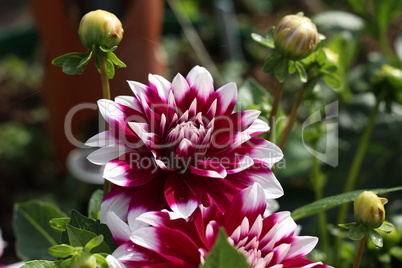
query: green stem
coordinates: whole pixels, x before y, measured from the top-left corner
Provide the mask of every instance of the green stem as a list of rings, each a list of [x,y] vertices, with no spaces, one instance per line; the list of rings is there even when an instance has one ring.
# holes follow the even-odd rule
[[[362,137],[359,144],[347,177],[346,182],[344,189],[344,193],[352,191],[355,187],[357,176],[360,170],[363,159],[366,152],[367,146],[371,136],[379,110],[379,106],[384,96],[377,97],[377,101],[370,115],[365,129]],[[340,223],[345,223],[347,219],[349,204],[346,203],[341,206],[339,212],[337,221],[340,225]],[[338,235],[335,240],[334,255],[336,259],[333,260],[338,261],[339,249],[341,245],[342,237]]]
[[[277,82],[279,83],[276,89],[274,99],[272,106],[272,109],[269,116],[268,123],[270,127],[270,132],[269,130],[266,134],[266,139],[269,140],[272,132],[275,132],[276,128],[275,122],[276,116],[280,103],[282,96],[284,85],[285,84],[281,82]]]
[[[310,80],[306,83],[304,83],[300,90],[298,92],[296,100],[293,106],[290,114],[285,128],[280,140],[279,145],[280,148],[283,149],[291,130],[292,130],[296,117],[298,109],[303,98],[304,93],[308,87],[309,84],[311,80]]]
[[[109,82],[107,71],[107,55],[101,52],[99,56],[99,64],[101,80],[102,94],[104,99],[111,99],[111,96]],[[112,186],[111,184],[108,180],[104,180],[103,191],[103,198],[107,197],[106,196],[110,191]],[[106,125],[106,129],[108,128],[107,123],[105,123]]]
[[[344,189],[344,193],[352,191],[355,187],[357,176],[359,173],[363,159],[367,149],[367,146],[371,137],[372,133],[378,113],[381,100],[382,99],[378,98],[376,104],[371,112],[365,129],[362,137],[359,144],[346,180],[346,183]],[[340,211],[338,217],[338,223],[345,223],[347,218],[348,210],[348,204],[341,205]]]
[[[327,225],[328,225],[327,216],[325,211],[321,211],[323,212],[318,213],[318,220],[320,236],[320,242],[321,242],[323,246],[323,250],[326,256],[327,260],[328,260],[330,253],[329,234],[328,236]],[[312,175],[314,191],[315,196],[315,200],[320,200],[324,197],[323,194],[323,188],[324,186],[323,177],[322,177],[319,163],[318,158],[314,157],[313,158],[313,173]]]
[[[378,35],[379,43],[382,51],[385,57],[389,64],[396,66],[398,65],[398,58],[395,54],[394,52],[389,45],[389,43],[387,37],[387,31],[385,30],[381,30]]]
[[[359,242],[358,249],[356,254],[354,263],[353,268],[359,268],[360,266],[361,261],[364,249],[366,244],[367,236],[366,234]]]

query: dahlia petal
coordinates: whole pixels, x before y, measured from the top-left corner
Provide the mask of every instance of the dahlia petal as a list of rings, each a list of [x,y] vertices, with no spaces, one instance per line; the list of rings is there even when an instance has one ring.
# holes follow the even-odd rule
[[[87,159],[91,162],[98,165],[105,165],[110,161],[114,159],[118,158],[125,153],[126,148],[122,146],[114,145],[106,147],[102,147],[93,152],[87,156]]]
[[[215,117],[217,113],[217,100],[215,99],[212,103],[206,114],[206,117],[210,119]]]
[[[151,73],[148,77],[148,79],[151,85],[155,86],[156,90],[157,90],[158,94],[162,100],[166,102],[168,96],[168,92],[171,86],[171,83],[167,80],[161,76],[157,75],[152,75]]]
[[[189,159],[190,156],[194,154],[194,150],[195,150],[191,142],[187,139],[182,139],[179,144],[175,152],[178,157],[182,157],[184,161],[184,159]],[[186,164],[185,162],[184,164]]]
[[[107,263],[108,263],[110,268],[125,268],[127,267],[123,264],[112,255],[108,255],[106,258]]]
[[[235,83],[229,83],[216,90],[215,95],[216,93],[218,103],[217,106],[217,113],[215,114],[220,115],[231,114],[236,104],[237,98],[237,87]]]
[[[193,166],[190,165],[190,173],[200,176],[204,177],[217,178],[224,178],[228,175],[225,168],[222,164],[217,161],[211,160],[202,160],[204,161],[200,161],[197,163],[197,167]]]
[[[236,155],[233,157],[228,156],[224,158],[222,158],[221,162],[224,166],[227,172],[227,174],[233,174],[238,173],[254,165],[254,163],[253,159],[246,155]]]
[[[203,104],[205,104],[213,92],[214,92],[213,79],[211,75],[204,67],[196,66],[188,73],[188,74],[186,78],[190,87],[195,89],[197,93],[197,99]]]
[[[172,210],[180,215],[185,218],[189,217],[194,211],[200,203],[200,199],[202,195],[202,188],[195,182],[194,178],[189,180],[183,176],[176,174],[170,174],[167,179],[165,183],[165,197],[168,204]]]
[[[317,237],[305,236],[300,236],[298,237],[292,237],[291,246],[291,247],[286,258],[290,258],[303,257],[310,253],[314,248],[318,242],[318,238]]]
[[[156,173],[154,169],[155,167],[154,160],[150,157],[142,157],[140,163],[132,160],[131,158],[128,162],[116,160],[110,161],[106,164],[103,174],[104,178],[119,186],[130,187],[139,186],[147,183],[155,177]],[[141,157],[139,154],[134,154],[138,157]]]
[[[255,121],[251,124],[249,128],[245,130],[245,132],[252,136],[256,136],[266,132],[269,131],[270,128],[267,123],[260,119],[255,119]]]
[[[113,236],[114,242],[118,245],[120,245],[127,241],[131,233],[131,231],[128,225],[119,217],[118,217],[114,211],[109,211],[107,214],[107,224]]]
[[[268,165],[268,167],[272,167],[276,163],[280,161],[283,157],[283,154],[280,148],[274,144],[264,139],[258,138],[253,137],[246,142],[242,144],[238,147],[234,149],[232,153],[235,155],[239,154],[243,155],[247,155],[253,159],[258,159],[259,161]]]
[[[190,87],[186,80],[181,74],[177,74],[174,78],[172,82],[172,88],[174,91],[174,95],[176,104],[180,106],[178,107],[182,107],[183,102],[185,98],[188,94],[190,90]],[[178,112],[182,112],[184,111],[180,111]]]
[[[157,134],[148,132],[149,130],[149,126],[147,123],[133,122],[129,122],[128,124],[132,130],[142,141],[149,149],[151,149],[155,147],[155,143],[158,143],[160,139],[158,135]]]
[[[114,101],[120,104],[131,108],[141,113],[143,112],[143,109],[139,102],[135,97],[131,96],[117,96]]]
[[[198,248],[191,239],[179,230],[170,229],[162,227],[158,228],[147,227],[136,230],[130,237],[134,243],[143,247],[156,252],[165,258],[173,262],[184,266],[189,264],[196,265],[200,262],[199,257]]]
[[[103,223],[107,223],[107,215],[112,211],[120,218],[125,221],[127,219],[128,207],[131,199],[130,197],[132,192],[115,185],[106,197],[102,202],[100,211],[101,217],[100,221]]]
[[[95,135],[87,140],[85,144],[86,146],[95,147],[102,147],[114,145],[118,142],[117,141],[113,136],[110,130],[108,130],[103,132],[102,132]]]

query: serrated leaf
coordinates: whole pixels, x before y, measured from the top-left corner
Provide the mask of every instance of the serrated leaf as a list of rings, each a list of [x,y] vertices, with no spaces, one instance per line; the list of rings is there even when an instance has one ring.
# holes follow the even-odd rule
[[[300,80],[302,81],[300,82],[306,83],[307,81],[307,74],[303,64],[301,62],[297,61],[296,60],[295,65],[296,71]]]
[[[70,245],[60,244],[62,245],[57,245],[49,248],[48,250],[49,254],[55,257],[60,258],[64,258],[68,257],[72,255],[74,251],[74,247],[73,247]]]
[[[54,218],[59,218],[65,216],[64,213],[52,204],[43,202],[38,200],[34,200],[23,203],[17,203],[14,207],[13,222],[14,232],[16,236],[16,248],[18,256],[23,260],[30,260],[37,259],[52,260],[54,258],[48,254],[48,248],[57,244],[60,237],[60,233],[49,226],[49,221]]]
[[[90,199],[88,209],[88,213],[89,217],[96,220],[100,219],[100,209],[103,198],[103,191],[99,189],[92,194],[92,195]]]
[[[374,230],[370,230],[368,235],[369,235],[370,240],[378,247],[380,248],[383,247],[383,240],[380,234]]]
[[[107,58],[115,65],[122,68],[126,67],[126,64],[119,59],[113,52],[109,52],[108,54],[107,52]]]
[[[359,225],[355,227],[352,227],[348,233],[349,238],[353,240],[359,240],[363,238],[367,231],[365,227],[361,225]]]
[[[50,220],[49,223],[52,228],[59,231],[65,231],[66,227],[70,220],[70,218],[63,217],[61,218],[55,218]]]
[[[298,220],[315,214],[341,205],[352,201],[361,193],[366,190],[358,190],[350,192],[341,194],[324,198],[320,200],[314,202],[301,207],[297,209],[292,212],[292,216],[294,220]],[[384,194],[389,192],[400,191],[402,190],[402,186],[398,186],[400,187],[388,188],[370,189],[366,191],[371,191],[379,195]]]
[[[263,65],[263,71],[267,73],[273,73],[275,69],[275,68],[281,61],[283,57],[283,56],[278,53],[274,52],[274,53],[269,56],[268,56]]]
[[[207,256],[205,262],[200,268],[226,268],[230,267],[243,268],[248,268],[251,266],[247,262],[245,256],[231,245],[229,243],[227,239],[227,235],[225,234],[224,230],[221,229],[218,235],[217,241],[211,251]]]
[[[24,264],[21,268],[61,268],[61,261],[50,261],[40,260],[36,260],[34,261],[30,261]]]

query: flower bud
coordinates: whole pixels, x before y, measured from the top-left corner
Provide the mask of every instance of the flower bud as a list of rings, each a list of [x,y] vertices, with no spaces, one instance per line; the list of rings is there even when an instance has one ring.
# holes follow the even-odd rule
[[[88,253],[84,252],[81,253],[81,254],[74,256],[73,257],[71,261],[71,267],[90,268],[96,268],[97,266],[96,258],[92,255]]]
[[[383,198],[379,198],[376,194],[370,191],[365,191],[358,196],[354,201],[354,215],[356,222],[364,226],[364,227],[372,229],[380,227],[383,223],[385,219],[385,213],[384,204],[387,203],[387,199]]]
[[[299,60],[304,58],[311,54],[315,49],[319,41],[319,35],[316,27],[309,18],[303,16],[303,13],[299,13],[295,15],[288,15],[282,18],[278,24],[275,30],[274,37],[274,42],[276,50],[284,56],[292,60]]]
[[[113,14],[109,12],[102,10],[95,10],[97,11],[92,11],[83,16],[80,23],[78,32],[82,43],[83,43],[86,48],[91,49],[93,45],[100,46],[106,49],[109,49],[119,44],[123,36],[124,31],[121,23],[119,19]]]

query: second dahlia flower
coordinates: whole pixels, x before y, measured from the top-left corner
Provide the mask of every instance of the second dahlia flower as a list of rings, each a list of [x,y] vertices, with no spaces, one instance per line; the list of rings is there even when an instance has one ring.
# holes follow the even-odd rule
[[[200,206],[189,219],[184,219],[175,213],[166,211],[148,212],[141,215],[135,219],[131,218],[126,225],[113,210],[108,212],[108,225],[119,247],[107,258],[112,268],[123,267],[149,267],[196,268],[204,262],[216,241],[220,228],[223,228],[228,235],[227,241],[243,254],[252,268],[276,267],[309,268],[313,267],[318,268],[330,267],[319,262],[314,262],[304,257],[315,247],[318,240],[316,237],[300,236],[295,235],[296,224],[290,216],[290,212],[279,212],[269,216],[265,215],[266,205],[263,188],[259,185],[253,184],[236,195],[227,211],[223,213],[214,205],[207,208]]]
[[[110,129],[91,138],[86,145],[102,147],[88,157],[94,164],[105,165],[104,177],[116,185],[105,201],[103,207],[104,211],[115,200],[121,198],[131,200],[124,202],[132,209],[137,209],[141,212],[167,207],[185,217],[190,216],[200,203],[207,207],[214,202],[223,212],[230,203],[233,196],[239,191],[257,182],[264,188],[266,198],[273,199],[280,197],[284,193],[270,168],[283,157],[281,150],[275,145],[263,139],[255,137],[269,129],[268,125],[258,118],[260,111],[250,110],[237,112],[233,111],[237,101],[237,86],[233,83],[226,84],[215,91],[212,77],[204,67],[195,66],[185,78],[179,74],[171,82],[158,75],[149,75],[149,85],[128,81],[134,96],[120,96],[113,100],[99,100],[98,105],[101,113],[109,125]]]

